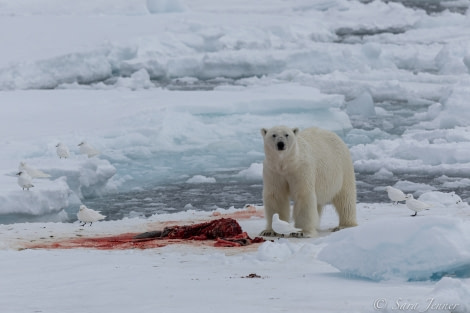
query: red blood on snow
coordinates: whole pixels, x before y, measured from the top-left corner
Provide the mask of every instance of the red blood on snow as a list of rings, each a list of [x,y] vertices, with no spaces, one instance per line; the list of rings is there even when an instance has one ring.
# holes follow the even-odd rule
[[[212,221],[189,225],[178,226],[180,225],[165,227],[162,231],[139,234],[135,233],[127,233],[113,236],[99,237],[88,237],[68,239],[52,242],[30,245],[26,248],[59,249],[84,248],[92,248],[105,250],[118,249],[143,249],[163,247],[170,244],[181,243],[186,243],[195,240],[200,241],[215,240],[214,247],[237,247],[249,245],[255,243],[263,242],[264,238],[258,237],[251,239],[245,231],[244,233],[237,221],[231,218],[221,218]],[[146,234],[154,234],[151,236],[146,236]]]

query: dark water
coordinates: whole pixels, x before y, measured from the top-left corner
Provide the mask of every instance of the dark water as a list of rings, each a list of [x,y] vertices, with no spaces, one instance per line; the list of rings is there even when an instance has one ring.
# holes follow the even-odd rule
[[[425,10],[428,14],[439,13],[448,10],[452,12],[456,12],[458,13],[465,14],[468,9],[468,3],[462,1],[446,0],[382,0],[385,2],[392,2],[401,3],[407,7],[420,9]],[[363,1],[366,2],[371,2],[369,1]]]
[[[110,219],[121,219],[125,217],[148,217],[157,213],[172,213],[192,209],[196,210],[211,211],[217,208],[229,208],[233,206],[237,208],[242,208],[246,204],[262,204],[262,186],[261,182],[257,184],[234,182],[219,182],[215,183],[202,183],[198,184],[178,183],[169,184],[164,186],[158,186],[152,189],[132,192],[120,193],[83,200],[84,204],[90,207],[97,208]]]
[[[147,190],[114,194],[83,200],[84,204],[93,208],[98,208],[111,220],[121,219],[125,217],[148,217],[154,214],[172,213],[191,209],[205,211],[211,211],[219,207],[224,209],[232,207],[241,208],[248,204],[262,205],[262,184],[252,184],[245,182],[218,182],[199,184],[176,183],[164,186],[160,186]],[[407,180],[412,182],[428,184],[443,192],[455,192],[466,202],[470,202],[470,191],[465,188],[456,188],[450,189],[442,187],[442,181],[437,179],[440,175],[435,177],[423,175],[416,175],[410,174],[385,180],[376,178],[372,175],[364,173],[356,173],[357,193],[357,201],[363,203],[389,202],[386,192],[376,189],[394,184],[399,180]]]
[[[394,176],[387,179],[375,177],[374,173],[366,172],[356,171],[357,195],[358,202],[372,203],[375,202],[385,202],[389,201],[387,193],[376,191],[382,187],[393,185],[399,181],[408,181],[414,183],[430,185],[438,191],[445,192],[454,192],[462,198],[466,202],[470,201],[470,190],[467,188],[447,188],[442,185],[448,181],[453,181],[464,178],[470,178],[463,173],[438,173],[417,172],[410,169],[410,171],[398,172],[394,172]],[[365,119],[352,116],[350,119],[354,129],[371,130],[377,128],[390,135],[401,136],[409,127],[420,122],[414,118],[414,114],[427,111],[430,104],[422,103],[410,103],[392,100],[383,101],[375,102],[375,108],[380,107],[393,114],[382,116],[378,116]],[[384,125],[393,125],[393,128],[384,127]],[[448,178],[443,179],[443,175]]]

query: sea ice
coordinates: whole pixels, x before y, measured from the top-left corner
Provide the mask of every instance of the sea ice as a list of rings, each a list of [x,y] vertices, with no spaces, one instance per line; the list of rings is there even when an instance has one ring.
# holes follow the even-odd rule
[[[213,177],[208,177],[201,175],[196,175],[190,178],[185,182],[193,184],[204,183],[216,183],[216,179]]]
[[[248,180],[256,180],[261,181],[262,179],[263,165],[262,163],[252,163],[248,168],[243,170],[239,172],[239,173],[235,176],[244,178]]]
[[[395,218],[391,217],[375,221],[353,228],[343,230],[328,237],[325,241],[328,245],[319,253],[318,258],[333,265],[346,275],[366,278],[377,281],[386,280],[418,280],[439,279],[445,276],[470,277],[470,223],[459,218],[442,216],[423,216],[414,218]]]

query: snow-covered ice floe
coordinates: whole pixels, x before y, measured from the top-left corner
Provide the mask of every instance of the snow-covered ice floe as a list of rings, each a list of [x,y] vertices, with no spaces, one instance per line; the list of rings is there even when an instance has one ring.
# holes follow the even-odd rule
[[[346,275],[353,277],[361,277],[378,281],[383,280],[402,279],[411,281],[416,280],[440,279],[445,276],[470,278],[470,221],[446,216],[425,216],[427,217],[405,219],[401,218],[391,218],[372,222],[350,229],[343,230],[330,236],[325,241],[328,245],[319,253],[318,258],[333,265]]]
[[[6,223],[28,221],[68,221],[71,215],[76,215],[76,208],[84,197],[99,196],[107,190],[109,181],[117,171],[107,160],[94,159],[80,159],[63,161],[53,160],[42,160],[42,169],[51,176],[47,179],[38,179],[34,181],[34,187],[29,190],[22,190],[11,183],[15,179],[8,173],[0,178],[0,185],[3,189],[0,193],[0,200],[2,204],[0,215],[0,223]]]

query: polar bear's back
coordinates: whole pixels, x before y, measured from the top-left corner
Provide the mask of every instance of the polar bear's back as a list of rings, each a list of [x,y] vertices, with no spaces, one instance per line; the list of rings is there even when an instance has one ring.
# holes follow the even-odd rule
[[[311,150],[311,153],[318,157],[324,157],[328,159],[340,160],[344,160],[344,157],[347,156],[346,160],[351,161],[350,153],[348,148],[341,138],[333,132],[315,127],[311,127],[303,130],[299,133],[299,141],[302,146],[302,149],[307,149]]]
[[[313,127],[302,130],[299,134],[298,139],[299,149],[303,150],[301,155],[310,159],[305,161],[309,164],[315,164],[316,180],[315,188],[319,203],[324,204],[329,203],[335,195],[342,189],[344,182],[350,181],[354,182],[354,170],[348,147],[338,135],[330,131]]]

